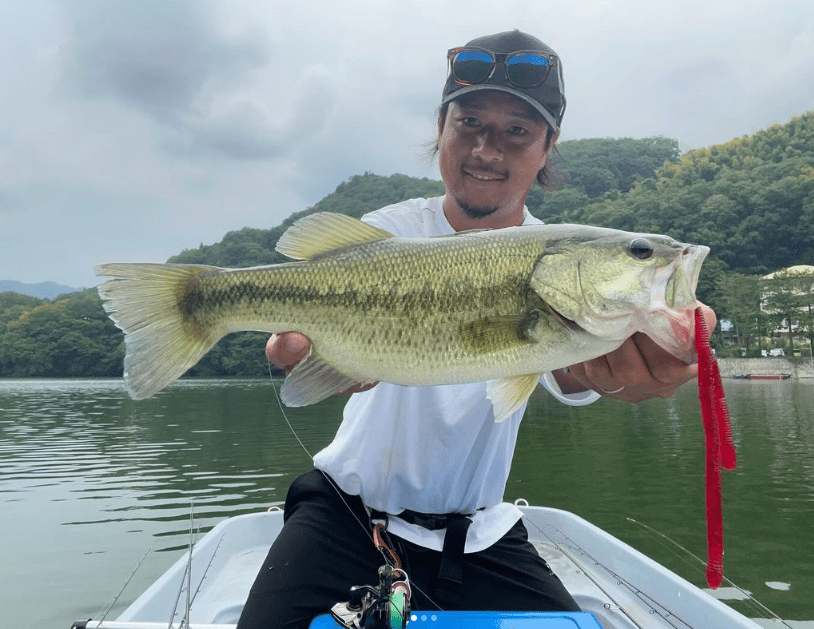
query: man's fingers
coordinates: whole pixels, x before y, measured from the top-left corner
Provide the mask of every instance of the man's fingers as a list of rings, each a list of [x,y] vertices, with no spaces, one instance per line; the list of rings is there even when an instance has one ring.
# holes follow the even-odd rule
[[[697,364],[686,364],[671,354],[646,335],[641,333],[636,333],[616,349],[603,356],[574,365],[569,366],[568,377],[587,389],[592,389],[604,395],[632,402],[638,402],[655,397],[669,397],[684,383],[697,377],[698,369]],[[716,314],[707,306],[701,303],[700,308],[708,328],[713,329],[716,323]]]
[[[632,337],[640,362],[639,367],[633,366],[633,370],[638,372],[643,382],[650,378],[656,381],[669,385],[681,384],[694,375],[694,369],[665,350],[649,337],[641,333],[637,333]]]
[[[285,332],[271,335],[266,346],[266,354],[269,361],[279,368],[289,370],[299,363],[302,358],[306,356],[310,348],[310,340],[305,336],[296,332]]]
[[[671,355],[644,334],[636,333],[615,350],[606,355],[570,367],[570,374],[585,386],[607,396],[633,402],[638,402],[653,397],[669,397],[679,386],[696,375],[696,366],[686,364]]]

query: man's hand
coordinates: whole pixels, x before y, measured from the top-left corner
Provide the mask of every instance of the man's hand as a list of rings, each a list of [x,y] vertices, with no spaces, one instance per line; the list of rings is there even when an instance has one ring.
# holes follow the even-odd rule
[[[554,374],[564,394],[592,389],[605,396],[636,403],[655,397],[667,398],[673,395],[679,386],[696,377],[698,372],[697,364],[688,365],[674,357],[644,334],[636,333],[614,351],[604,356],[571,366]],[[701,305],[708,329],[713,330],[717,320],[714,312],[705,305]]]
[[[288,373],[310,352],[310,340],[305,336],[297,332],[286,332],[271,335],[267,342],[266,349],[266,355],[269,361],[277,367],[283,369]]]
[[[289,373],[310,351],[311,343],[309,338],[297,332],[273,333],[266,344],[266,356],[271,363]],[[348,394],[366,391],[374,387],[378,383],[373,383],[365,385],[357,385],[341,392],[340,394]]]

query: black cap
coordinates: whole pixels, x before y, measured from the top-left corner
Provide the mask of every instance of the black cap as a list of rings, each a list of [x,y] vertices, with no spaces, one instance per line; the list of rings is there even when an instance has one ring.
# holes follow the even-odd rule
[[[494,90],[512,94],[533,106],[544,118],[549,126],[555,131],[560,128],[566,105],[562,65],[558,55],[540,40],[517,29],[474,39],[465,45],[485,49],[497,53],[510,53],[518,51],[538,51],[557,57],[557,62],[541,85],[533,88],[519,88],[509,82],[504,72],[496,70],[492,75],[481,83],[465,86],[458,84],[450,72],[444,88],[441,105],[445,104],[464,94],[482,90]]]

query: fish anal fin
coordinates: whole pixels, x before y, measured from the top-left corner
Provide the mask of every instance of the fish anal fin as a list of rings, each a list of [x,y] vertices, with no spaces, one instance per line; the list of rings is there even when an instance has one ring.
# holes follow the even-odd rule
[[[316,403],[356,385],[363,384],[370,384],[374,381],[364,381],[342,374],[326,363],[317,354],[312,352],[298,363],[284,381],[281,390],[281,398],[284,404],[290,407],[299,407]]]
[[[307,216],[294,223],[280,238],[275,247],[278,252],[292,259],[309,260],[321,254],[355,245],[381,240],[394,237],[391,233],[366,223],[356,218],[341,214],[323,212]]]
[[[502,422],[514,413],[531,395],[540,381],[542,374],[536,373],[490,381],[487,384],[487,396],[492,403],[496,423]]]

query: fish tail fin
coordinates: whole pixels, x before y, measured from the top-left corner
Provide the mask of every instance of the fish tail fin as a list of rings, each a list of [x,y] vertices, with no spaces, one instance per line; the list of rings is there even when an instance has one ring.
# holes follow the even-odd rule
[[[195,319],[189,310],[194,307],[194,291],[202,275],[220,272],[219,268],[199,265],[145,264],[102,264],[95,269],[96,274],[110,279],[97,288],[105,310],[113,321],[125,334],[124,382],[130,397],[138,400],[148,398],[181,376],[204,356],[224,334]]]

